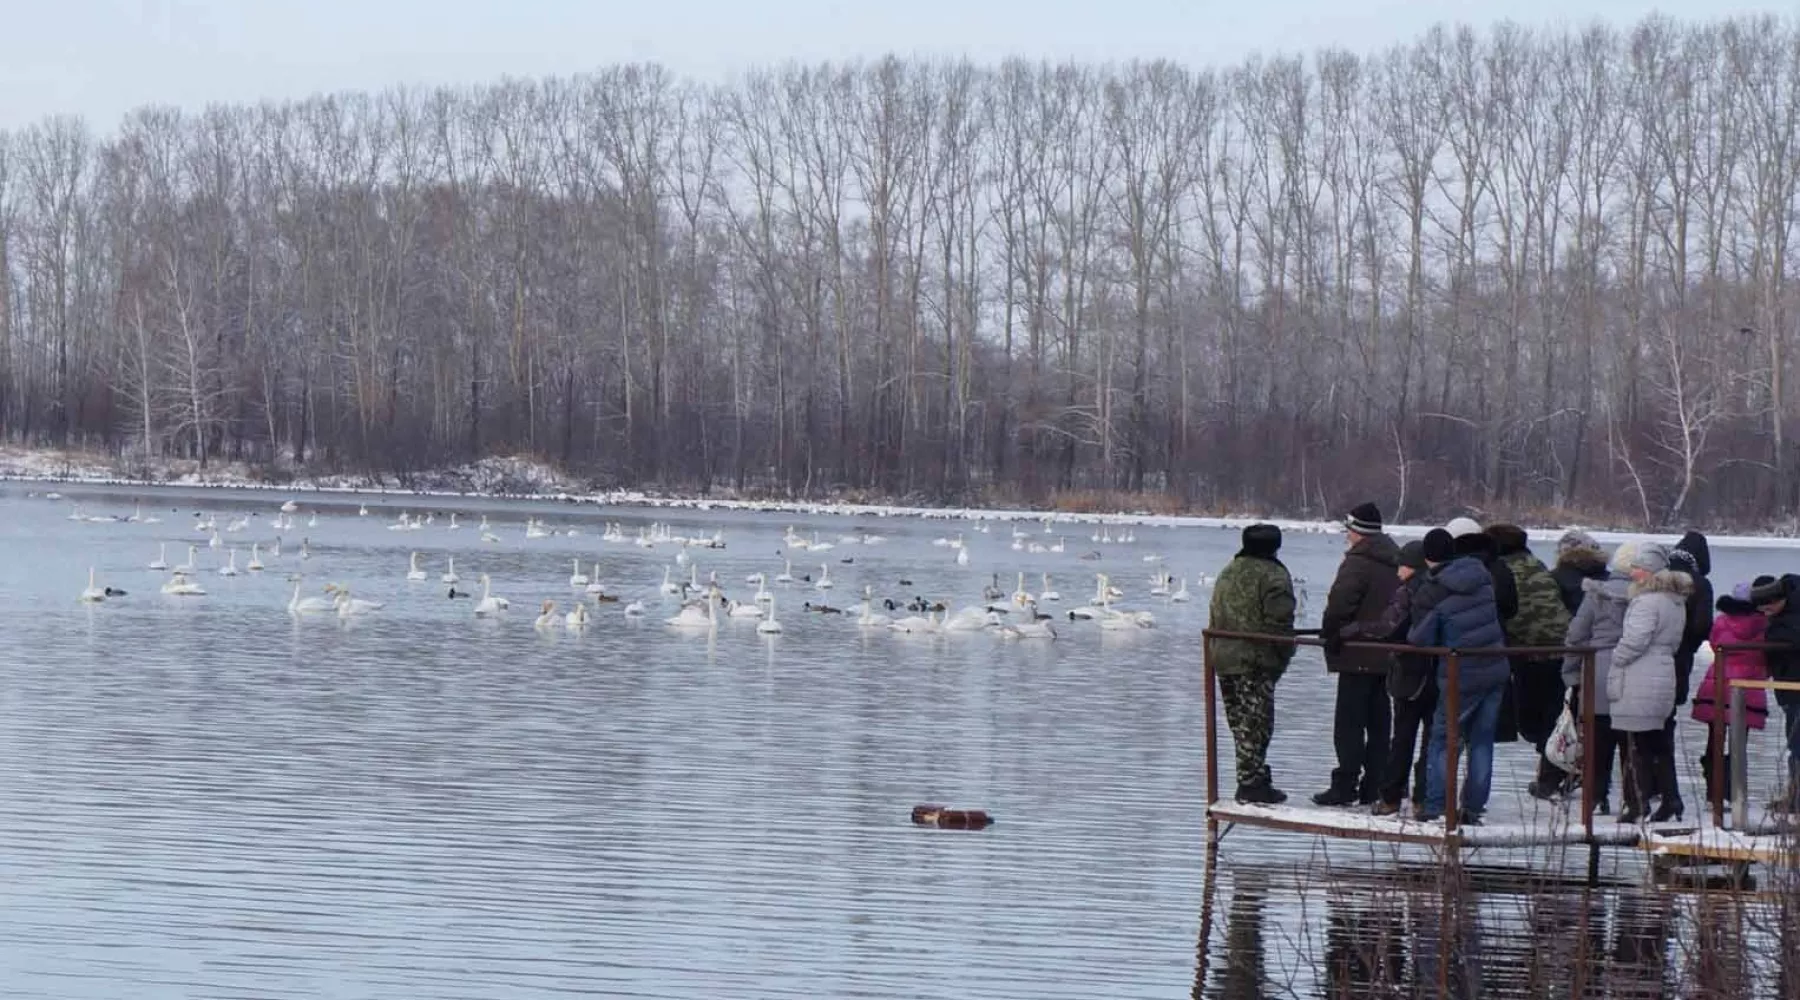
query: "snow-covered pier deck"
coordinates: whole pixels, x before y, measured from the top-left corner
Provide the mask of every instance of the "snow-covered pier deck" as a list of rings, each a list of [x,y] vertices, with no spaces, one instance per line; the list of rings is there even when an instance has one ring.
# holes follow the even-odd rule
[[[1442,821],[1422,822],[1400,816],[1378,817],[1363,811],[1291,805],[1253,805],[1222,801],[1208,808],[1209,818],[1226,828],[1242,825],[1344,840],[1422,845],[1453,849],[1523,849],[1552,846],[1638,848],[1656,855],[1704,863],[1793,863],[1800,860],[1800,841],[1793,826],[1785,828],[1776,818],[1760,816],[1743,830],[1719,828],[1706,819],[1649,826],[1623,825],[1612,822],[1596,823],[1591,834],[1582,824],[1558,813],[1549,822],[1466,825],[1450,832]]]

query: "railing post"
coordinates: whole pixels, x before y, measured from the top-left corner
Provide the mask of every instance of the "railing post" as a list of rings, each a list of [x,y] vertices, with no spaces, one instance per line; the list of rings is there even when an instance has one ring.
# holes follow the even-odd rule
[[[1742,831],[1748,828],[1748,804],[1746,694],[1744,689],[1735,685],[1728,685],[1731,692],[1730,711],[1730,738],[1731,778],[1733,802],[1733,830]]]
[[[1206,746],[1207,752],[1206,769],[1207,823],[1209,842],[1217,842],[1218,822],[1212,811],[1218,800],[1219,771],[1218,760],[1216,672],[1213,656],[1213,641],[1210,635],[1203,631],[1203,672]]]
[[[1598,772],[1596,710],[1596,653],[1589,652],[1582,655],[1581,689],[1582,714],[1581,727],[1583,742],[1581,814],[1585,837],[1591,845],[1594,839],[1593,818],[1596,805],[1595,794]]]
[[[1452,837],[1457,833],[1459,814],[1458,786],[1460,727],[1460,666],[1458,653],[1453,650],[1447,655],[1447,680],[1445,693],[1446,734],[1445,753],[1445,810],[1444,817],[1447,837]]]
[[[1707,777],[1712,822],[1715,828],[1722,828],[1724,824],[1727,771],[1725,760],[1725,721],[1717,703],[1719,686],[1715,682],[1713,713],[1708,729],[1710,772]]]

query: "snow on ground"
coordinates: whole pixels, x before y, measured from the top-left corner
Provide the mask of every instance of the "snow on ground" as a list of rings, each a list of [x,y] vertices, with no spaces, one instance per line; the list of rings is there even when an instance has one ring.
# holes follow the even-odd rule
[[[450,469],[408,476],[409,487],[363,475],[323,475],[281,484],[268,482],[243,463],[212,463],[203,471],[196,462],[158,459],[140,474],[131,475],[106,455],[0,445],[0,480],[122,486],[165,485],[224,487],[293,493],[357,493],[422,496],[484,496],[687,510],[737,510],[793,514],[917,518],[953,520],[1033,521],[1066,524],[1111,524],[1239,530],[1253,523],[1273,523],[1287,533],[1335,535],[1343,531],[1341,522],[1241,516],[1154,515],[1125,512],[1098,514],[998,508],[942,508],[821,501],[744,500],[708,497],[656,495],[632,490],[589,492],[547,463],[523,456],[487,458]],[[1800,549],[1800,537],[1709,534],[1713,545]],[[1590,534],[1604,545],[1647,539],[1673,543],[1680,535],[1591,529]],[[1534,542],[1555,542],[1569,527],[1534,527],[1527,531]],[[1421,536],[1437,525],[1389,525],[1389,533],[1401,539]]]

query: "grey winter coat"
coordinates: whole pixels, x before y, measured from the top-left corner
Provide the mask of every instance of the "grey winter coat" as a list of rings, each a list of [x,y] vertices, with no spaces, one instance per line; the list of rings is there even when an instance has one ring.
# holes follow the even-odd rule
[[[1566,634],[1564,645],[1597,647],[1600,651],[1595,655],[1594,711],[1596,715],[1605,716],[1610,714],[1607,684],[1613,652],[1621,637],[1630,597],[1630,582],[1622,577],[1601,580],[1587,579],[1581,583],[1582,600]],[[1582,657],[1571,655],[1563,659],[1562,676],[1565,684],[1572,687],[1581,685]]]
[[[1688,574],[1665,570],[1632,588],[1620,637],[1609,665],[1607,687],[1613,730],[1627,732],[1659,731],[1675,709],[1677,684],[1675,658],[1687,622],[1686,599],[1693,586]]]

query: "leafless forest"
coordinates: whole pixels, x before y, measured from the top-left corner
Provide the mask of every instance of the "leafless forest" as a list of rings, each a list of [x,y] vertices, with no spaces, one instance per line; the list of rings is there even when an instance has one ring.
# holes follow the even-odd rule
[[[1788,276],[1800,165],[1800,26],[1777,21],[1650,22],[1626,29],[1440,31],[1373,56],[1339,52],[1254,59],[1237,66],[909,63],[779,67],[704,87],[649,65],[477,88],[334,95],[295,103],[136,111],[109,137],[67,117],[0,134],[0,425],[14,442],[114,450],[127,462],[162,456],[403,473],[501,452],[534,452],[605,484],[1038,501],[1069,491],[1142,492],[1188,507],[1318,514],[1373,496],[1394,515],[1561,510],[1647,522],[1767,522],[1791,512],[1800,493],[1789,339],[1798,309]]]

